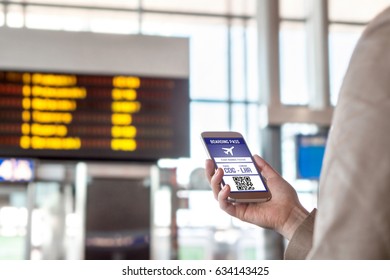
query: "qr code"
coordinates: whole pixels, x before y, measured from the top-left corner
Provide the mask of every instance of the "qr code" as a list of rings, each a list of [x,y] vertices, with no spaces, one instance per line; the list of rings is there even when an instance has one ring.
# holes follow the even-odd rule
[[[233,177],[233,179],[235,183],[238,190],[254,190],[254,187],[250,177],[246,176],[244,177]]]

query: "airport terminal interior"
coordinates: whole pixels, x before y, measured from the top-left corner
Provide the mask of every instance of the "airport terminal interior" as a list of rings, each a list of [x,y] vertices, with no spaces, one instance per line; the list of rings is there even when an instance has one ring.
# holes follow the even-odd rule
[[[389,0],[76,0],[0,0],[0,260],[106,260],[129,259],[183,260],[236,259],[241,260],[282,259],[287,241],[277,233],[234,219],[221,210],[213,195],[205,175],[206,153],[199,136],[202,131],[237,131],[243,134],[252,153],[261,155],[293,185],[305,207],[310,210],[317,206],[318,184],[327,137],[343,77],[357,41],[370,20],[390,4]]]

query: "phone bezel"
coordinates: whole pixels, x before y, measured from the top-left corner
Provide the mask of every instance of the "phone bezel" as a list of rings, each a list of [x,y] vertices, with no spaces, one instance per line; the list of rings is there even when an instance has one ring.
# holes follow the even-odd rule
[[[267,191],[237,191],[229,193],[228,201],[233,202],[241,202],[245,203],[256,202],[264,202],[270,200],[272,196],[266,182],[257,166],[255,165],[257,171]],[[242,138],[249,151],[250,150],[242,134],[238,132],[232,131],[206,131],[201,133],[202,142],[205,149],[207,153],[209,158],[212,159],[215,167],[217,166],[213,157],[211,156],[207,146],[203,138]],[[254,161],[253,155],[251,154],[252,161]],[[224,181],[220,182],[223,186]]]

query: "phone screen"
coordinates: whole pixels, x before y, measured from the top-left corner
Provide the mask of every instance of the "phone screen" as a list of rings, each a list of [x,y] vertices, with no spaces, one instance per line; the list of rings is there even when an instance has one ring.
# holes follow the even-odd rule
[[[253,162],[251,154],[243,138],[204,138],[205,144],[211,157],[218,168],[222,168],[224,172],[223,183],[225,184],[229,184],[232,192],[255,191],[266,192],[267,190]]]

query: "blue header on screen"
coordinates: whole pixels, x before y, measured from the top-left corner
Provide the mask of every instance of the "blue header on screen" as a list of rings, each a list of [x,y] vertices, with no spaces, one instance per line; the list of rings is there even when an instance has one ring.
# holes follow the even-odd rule
[[[231,156],[230,154],[226,154],[224,149],[222,148],[229,148],[234,147],[234,149],[232,150],[234,157],[248,157],[252,156],[243,138],[204,138],[204,140],[206,144],[210,154],[213,157],[227,157]]]

